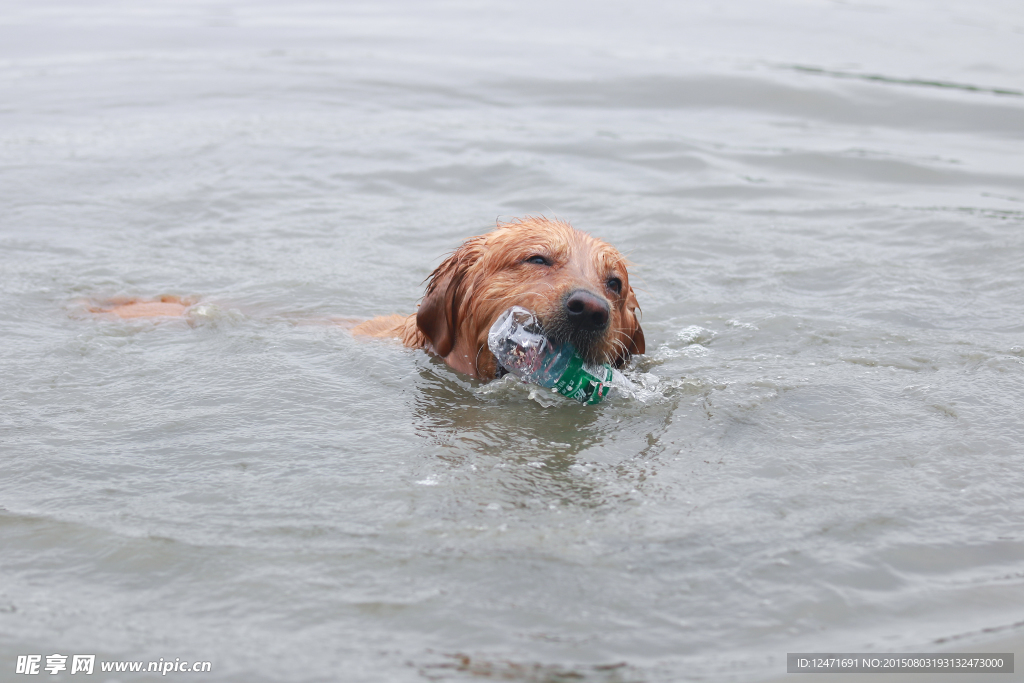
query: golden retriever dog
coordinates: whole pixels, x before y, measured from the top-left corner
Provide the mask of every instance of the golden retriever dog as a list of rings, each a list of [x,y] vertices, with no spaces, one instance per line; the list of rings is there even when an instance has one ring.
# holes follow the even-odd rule
[[[431,274],[418,312],[408,316],[393,315],[375,318],[355,327],[352,334],[399,338],[406,347],[422,348],[441,357],[453,369],[479,379],[491,380],[503,373],[487,346],[488,331],[500,314],[515,304],[535,312],[548,336],[557,342],[568,341],[588,363],[609,363],[619,368],[634,354],[645,353],[645,340],[637,315],[638,304],[628,278],[626,259],[612,246],[572,227],[568,223],[540,218],[527,218],[499,224],[493,232],[468,239]]]
[[[628,278],[626,259],[615,248],[563,222],[541,218],[525,218],[499,224],[493,232],[471,238],[455,251],[429,276],[424,298],[415,314],[382,316],[354,325],[352,334],[399,339],[406,347],[421,348],[438,355],[453,369],[484,381],[496,378],[504,373],[487,347],[487,332],[500,314],[515,304],[535,312],[548,336],[556,342],[571,342],[583,358],[593,364],[608,363],[620,368],[632,355],[645,353],[645,340],[637,315],[638,303]],[[89,308],[93,312],[128,318],[183,316],[194,301],[166,295],[155,301],[121,300]]]

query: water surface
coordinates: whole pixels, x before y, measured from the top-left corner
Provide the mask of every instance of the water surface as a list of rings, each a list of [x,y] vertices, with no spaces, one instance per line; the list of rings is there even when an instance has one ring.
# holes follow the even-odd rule
[[[0,334],[0,680],[10,678],[17,654],[95,653],[99,660],[211,660],[207,681],[589,680],[594,681],[766,680],[784,672],[786,651],[925,651],[1020,633],[1024,599],[1024,316],[1024,13],[1017,2],[515,3],[158,2],[3,2],[0,25]],[[589,408],[547,400],[509,381],[481,386],[418,351],[355,339],[325,319],[413,311],[425,277],[461,239],[527,214],[560,217],[615,244],[633,260],[648,350],[627,372],[650,393]],[[166,294],[198,296],[204,307],[186,321],[110,321],[87,314],[88,300]]]

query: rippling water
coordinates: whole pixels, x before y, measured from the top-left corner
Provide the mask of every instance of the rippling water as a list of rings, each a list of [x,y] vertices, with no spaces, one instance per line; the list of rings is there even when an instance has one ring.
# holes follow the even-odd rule
[[[6,2],[0,5],[0,450],[0,680],[9,679],[17,654],[95,653],[99,660],[211,660],[210,681],[590,680],[595,681],[763,680],[784,673],[786,651],[928,651],[1019,632],[1024,599],[1024,164],[1024,14],[1018,2],[506,3]],[[425,276],[463,238],[527,213],[560,217],[615,244],[633,260],[649,350],[628,371],[648,392],[589,408],[549,401],[509,381],[480,386],[420,352],[354,339],[326,319],[413,311]],[[89,300],[166,294],[197,296],[203,305],[186,321],[105,321],[85,313]]]

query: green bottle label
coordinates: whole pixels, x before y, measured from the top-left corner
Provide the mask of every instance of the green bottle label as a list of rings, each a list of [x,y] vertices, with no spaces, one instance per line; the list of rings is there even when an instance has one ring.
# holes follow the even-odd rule
[[[587,405],[599,403],[609,392],[612,379],[612,368],[607,365],[585,367],[582,358],[574,354],[564,372],[556,382],[555,387],[561,395]],[[602,376],[596,376],[593,372],[598,372]]]

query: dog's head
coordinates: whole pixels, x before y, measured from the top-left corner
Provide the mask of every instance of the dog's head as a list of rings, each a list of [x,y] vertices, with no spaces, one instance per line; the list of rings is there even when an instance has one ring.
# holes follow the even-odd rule
[[[500,314],[515,304],[536,312],[548,336],[557,341],[569,341],[588,362],[622,366],[631,355],[645,352],[645,340],[636,313],[638,304],[628,279],[626,259],[613,247],[571,227],[568,223],[540,218],[530,218],[499,224],[494,232],[469,239],[433,272],[417,314],[417,326],[430,341],[431,349],[457,370],[486,380],[497,376],[498,365],[487,347],[487,332]]]

